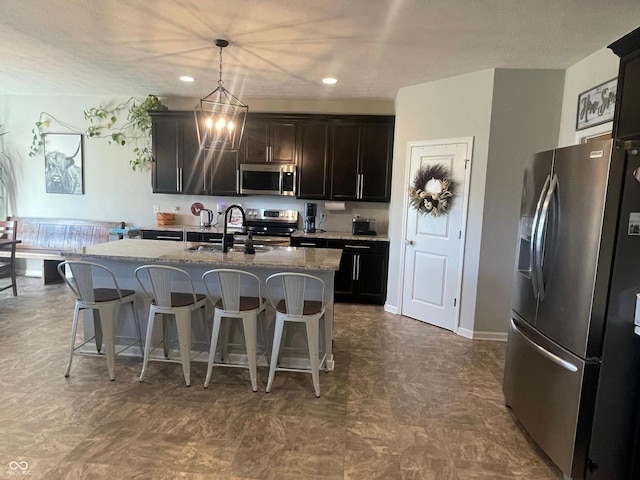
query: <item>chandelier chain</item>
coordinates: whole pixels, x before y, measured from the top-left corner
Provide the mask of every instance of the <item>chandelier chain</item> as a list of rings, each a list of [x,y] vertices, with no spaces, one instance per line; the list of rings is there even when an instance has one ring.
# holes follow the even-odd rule
[[[221,45],[219,55],[219,78],[218,85],[221,86],[223,85],[222,74],[222,51],[223,49]]]

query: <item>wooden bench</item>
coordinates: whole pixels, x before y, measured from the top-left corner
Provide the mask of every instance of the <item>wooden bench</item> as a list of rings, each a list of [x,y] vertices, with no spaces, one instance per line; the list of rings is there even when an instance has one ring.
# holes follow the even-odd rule
[[[63,261],[62,251],[110,241],[110,232],[114,229],[123,229],[126,222],[104,222],[87,220],[46,218],[9,217],[8,219],[17,221],[17,238],[23,242],[16,247],[16,258],[29,259],[43,259],[43,265],[42,274],[45,284],[56,283],[63,281],[57,271],[57,265]],[[0,251],[0,256],[4,256]]]

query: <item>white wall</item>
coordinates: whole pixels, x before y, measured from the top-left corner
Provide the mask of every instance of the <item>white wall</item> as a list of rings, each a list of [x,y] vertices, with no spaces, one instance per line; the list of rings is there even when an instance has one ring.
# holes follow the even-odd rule
[[[534,70],[498,69],[495,73],[487,170],[480,259],[478,273],[478,289],[473,328],[475,336],[507,331],[509,315],[523,176],[525,161],[536,152],[554,148],[559,127],[564,79],[564,70]]]
[[[570,67],[566,71],[563,97],[562,112],[558,144],[561,147],[580,143],[580,138],[603,132],[611,132],[613,121],[604,124],[579,131],[576,131],[577,103],[579,94],[592,88],[597,85],[617,77],[619,65],[619,58],[609,48],[603,48]]]
[[[469,214],[461,307],[461,325],[472,330],[476,299],[476,282],[479,260],[489,136],[494,75],[492,70],[487,70],[431,83],[403,88],[399,90],[396,100],[396,125],[394,145],[394,156],[389,226],[390,238],[390,253],[388,291],[386,306],[390,311],[399,311],[402,266],[400,260],[404,245],[402,235],[403,203],[410,179],[406,178],[407,143],[412,141],[474,136],[474,148],[471,178]]]
[[[9,213],[20,216],[38,216],[112,221],[126,221],[129,225],[146,226],[156,224],[152,205],[158,205],[161,211],[169,211],[176,206],[181,209],[176,223],[197,224],[199,219],[190,213],[191,203],[199,202],[214,210],[217,203],[228,204],[241,203],[244,207],[294,209],[303,212],[304,201],[277,197],[220,197],[152,194],[150,172],[132,172],[129,166],[129,159],[133,158],[132,147],[112,145],[105,139],[84,138],[84,151],[85,195],[45,194],[43,152],[32,158],[28,156],[34,125],[43,111],[58,119],[60,123],[53,121],[46,131],[50,133],[66,133],[85,130],[87,125],[82,112],[87,108],[127,101],[128,97],[113,98],[74,96],[0,96],[0,122],[9,133],[3,137],[4,149],[13,159],[16,177],[15,207]],[[394,102],[334,99],[245,99],[253,111],[371,114],[394,114]],[[351,218],[356,214],[377,219],[380,233],[387,232],[388,204],[371,204],[348,202],[345,211],[327,214],[327,223],[321,227],[331,230],[350,231]],[[162,101],[171,109],[192,109],[198,99],[180,98],[169,98]],[[324,202],[319,202],[319,212],[324,211]],[[66,129],[61,122],[71,127]]]
[[[406,178],[407,142],[470,136],[474,136],[474,145],[466,239],[460,321],[459,327],[461,333],[493,339],[505,332],[508,320],[524,161],[538,150],[555,147],[559,127],[564,75],[564,71],[499,69],[484,71],[431,83],[400,89],[396,103],[396,126],[390,226],[391,247],[387,307],[391,311],[400,311],[402,275],[401,254],[404,247],[402,235],[403,202],[410,180]]]

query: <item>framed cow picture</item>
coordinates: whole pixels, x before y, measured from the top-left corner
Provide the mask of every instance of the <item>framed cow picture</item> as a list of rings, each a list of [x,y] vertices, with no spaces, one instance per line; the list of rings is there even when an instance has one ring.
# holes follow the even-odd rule
[[[46,193],[73,194],[79,195],[84,194],[83,163],[83,135],[79,134],[44,134],[44,141],[45,171]]]

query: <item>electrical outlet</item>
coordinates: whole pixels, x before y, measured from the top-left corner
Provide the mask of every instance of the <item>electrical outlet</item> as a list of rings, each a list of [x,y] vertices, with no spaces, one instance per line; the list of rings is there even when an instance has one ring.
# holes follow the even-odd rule
[[[159,213],[159,206],[157,205],[153,205],[153,213],[155,214]]]

